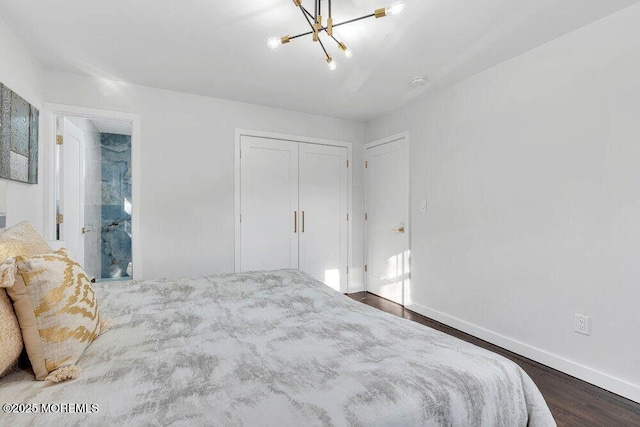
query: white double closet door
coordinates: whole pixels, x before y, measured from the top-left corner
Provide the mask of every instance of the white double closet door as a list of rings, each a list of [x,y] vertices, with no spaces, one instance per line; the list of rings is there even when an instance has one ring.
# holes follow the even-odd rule
[[[331,146],[248,136],[241,136],[240,180],[240,250],[239,271],[271,270],[288,268],[300,269],[342,293],[347,291],[348,239],[348,171],[347,166],[348,152],[346,147]]]

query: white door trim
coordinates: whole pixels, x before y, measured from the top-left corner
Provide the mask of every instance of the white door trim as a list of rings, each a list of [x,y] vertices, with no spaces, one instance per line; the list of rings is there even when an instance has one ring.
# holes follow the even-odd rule
[[[285,140],[289,141],[323,145],[343,147],[347,148],[349,165],[348,172],[348,208],[350,219],[348,226],[348,266],[352,266],[353,254],[353,247],[352,243],[353,239],[352,215],[353,209],[352,193],[353,173],[352,148],[353,144],[349,142],[277,133],[251,130],[236,128],[235,133],[234,165],[235,173],[235,213],[234,217],[235,231],[235,245],[234,266],[235,272],[240,272],[240,256],[241,252],[240,237],[240,215],[241,211],[240,206],[240,183],[241,179],[240,158],[241,136],[247,136]],[[347,294],[351,285],[351,273],[347,278]]]
[[[371,148],[398,140],[404,138],[410,148],[410,131],[403,131],[405,132],[398,133],[381,139],[366,143],[362,146],[365,150]],[[407,169],[410,165],[409,161],[410,157],[408,153],[405,158]]]
[[[56,119],[56,115],[81,117],[91,119],[106,119],[127,121],[132,124],[132,133],[131,137],[132,151],[132,251],[133,279],[139,279],[143,278],[142,262],[141,197],[141,115],[128,113],[51,103],[44,103],[43,114],[44,143],[43,154],[44,224],[44,236],[47,241],[55,241],[55,220],[56,211],[55,200],[55,160],[54,151],[56,135]]]
[[[409,254],[409,283],[411,283],[411,259],[412,235],[411,212],[411,175],[410,171],[411,161],[411,143],[409,130],[390,136],[363,144],[363,156],[366,162],[367,157],[367,151],[368,149],[396,141],[401,139],[405,139],[405,153],[404,164],[405,178],[407,185],[408,192],[407,203],[407,221]],[[411,305],[410,292],[410,286],[403,286],[403,306]],[[367,261],[368,246],[367,235],[367,221],[365,221],[364,236],[364,244],[365,264]],[[364,181],[364,191],[365,213],[368,212],[367,200],[366,195],[367,189],[366,187],[367,183],[366,170],[365,168]],[[364,273],[364,277],[365,291],[367,291],[367,273]]]

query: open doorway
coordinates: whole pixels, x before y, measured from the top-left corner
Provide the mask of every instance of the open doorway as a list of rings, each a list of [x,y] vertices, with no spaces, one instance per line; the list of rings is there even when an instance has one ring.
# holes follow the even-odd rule
[[[128,280],[133,276],[132,177],[132,121],[60,114],[54,114],[55,126],[55,146],[53,154],[55,175],[55,240],[71,252],[89,276],[99,281],[110,280]]]

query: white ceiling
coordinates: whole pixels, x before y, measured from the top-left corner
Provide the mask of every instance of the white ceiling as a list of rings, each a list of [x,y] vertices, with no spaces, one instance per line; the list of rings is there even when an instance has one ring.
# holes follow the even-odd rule
[[[366,121],[399,108],[427,90],[451,84],[633,4],[640,0],[406,0],[408,7],[403,15],[365,20],[335,30],[356,53],[350,61],[344,58],[334,44],[326,42],[339,65],[337,71],[329,72],[319,46],[308,38],[296,40],[274,51],[267,48],[266,41],[269,37],[304,32],[309,28],[291,0],[101,0],[0,0],[0,15],[47,68],[80,73],[155,87],[341,118]],[[338,21],[370,13],[393,0],[333,0],[334,20]],[[428,76],[428,84],[418,89],[411,87],[411,79],[419,75]]]

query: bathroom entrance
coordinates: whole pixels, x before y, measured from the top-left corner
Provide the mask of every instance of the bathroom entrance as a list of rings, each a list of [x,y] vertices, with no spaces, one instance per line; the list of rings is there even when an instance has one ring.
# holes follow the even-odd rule
[[[55,164],[55,238],[59,247],[66,247],[83,267],[89,277],[98,281],[117,280],[129,280],[133,275],[132,252],[133,231],[132,226],[132,122],[125,120],[101,119],[60,114],[55,116],[56,141],[53,156]]]

